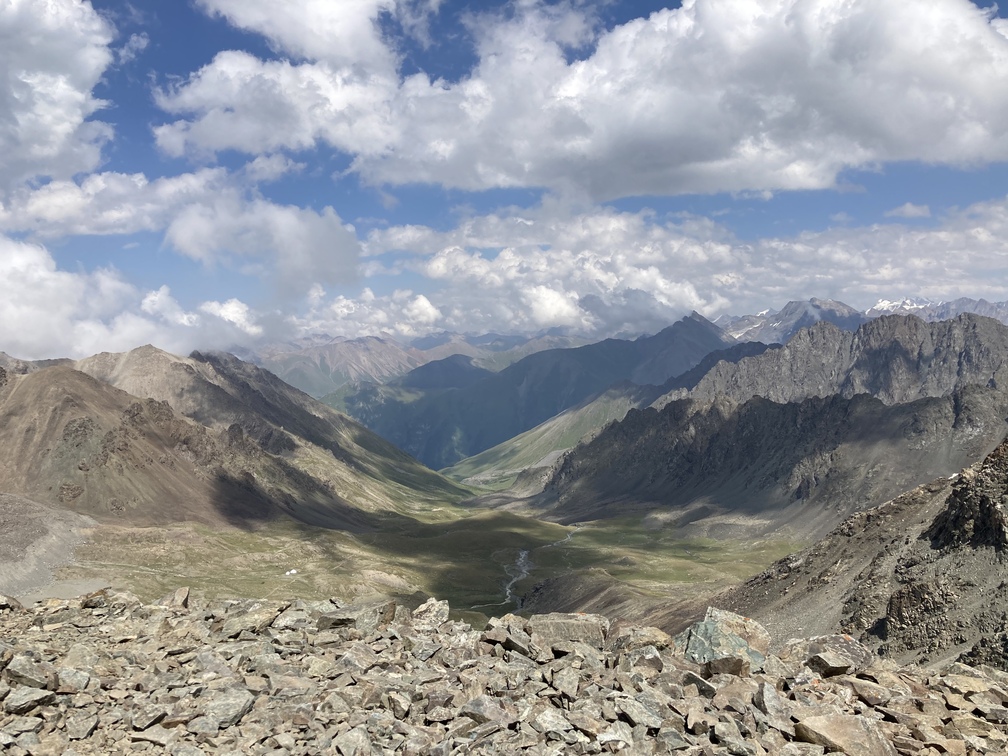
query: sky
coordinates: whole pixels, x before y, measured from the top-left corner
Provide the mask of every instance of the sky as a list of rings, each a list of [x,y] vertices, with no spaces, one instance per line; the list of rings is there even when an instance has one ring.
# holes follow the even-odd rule
[[[348,337],[385,334],[402,340],[437,332],[534,334],[550,328],[594,338],[655,332],[693,310],[711,318],[778,308],[791,299],[834,298],[864,310],[880,299],[1008,298],[1008,19],[995,4],[956,0],[686,0],[680,5],[654,1],[556,0],[1,0],[0,5],[0,350],[22,358],[81,356],[151,343],[173,352],[262,344],[317,333]]]

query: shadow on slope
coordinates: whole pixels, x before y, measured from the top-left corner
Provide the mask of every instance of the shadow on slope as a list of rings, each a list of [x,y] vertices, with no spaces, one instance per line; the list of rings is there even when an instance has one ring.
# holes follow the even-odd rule
[[[890,407],[869,396],[814,398],[783,404],[756,397],[739,406],[717,401],[705,409],[688,400],[673,401],[661,410],[632,410],[624,420],[565,457],[534,506],[563,522],[619,515],[629,510],[656,510],[680,528],[740,515],[742,528],[765,532],[786,524],[800,540],[829,529],[850,513],[877,504],[938,474],[950,474],[991,450],[1005,434],[1008,396],[992,388],[967,387],[946,397],[925,399]]]

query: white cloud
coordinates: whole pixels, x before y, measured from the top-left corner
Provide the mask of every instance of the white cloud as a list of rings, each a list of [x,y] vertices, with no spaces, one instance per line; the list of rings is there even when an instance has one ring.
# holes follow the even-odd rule
[[[149,324],[124,312],[137,292],[114,271],[101,269],[90,273],[71,273],[59,270],[47,250],[40,246],[16,241],[0,235],[0,321],[3,325],[0,349],[23,359],[59,356],[79,356],[110,348],[128,348],[144,342],[155,332]]]
[[[135,59],[146,49],[149,44],[149,36],[145,33],[138,34],[133,33],[127,41],[117,52],[120,65],[124,65]]]
[[[144,297],[141,303],[141,310],[145,313],[171,324],[188,327],[195,327],[201,325],[201,320],[198,314],[185,311],[172,295],[168,286],[161,286],[158,290],[148,292]]]
[[[439,310],[433,306],[426,296],[422,295],[416,295],[404,309],[404,314],[408,319],[410,323],[418,324],[420,326],[430,326],[438,322],[442,316]]]
[[[925,205],[918,205],[908,202],[885,213],[885,217],[895,217],[911,219],[920,218],[927,218],[931,217],[931,212],[929,206]]]
[[[386,104],[396,87],[395,78],[357,76],[351,70],[334,69],[327,63],[294,64],[286,60],[263,62],[244,52],[225,50],[185,83],[154,93],[158,106],[172,114],[196,114],[193,120],[182,119],[154,128],[157,145],[169,155],[180,156],[189,152],[201,155],[232,148],[251,154],[272,153],[283,149],[308,150],[321,141],[357,155],[381,152],[398,138]]]
[[[171,352],[184,354],[195,348],[229,348],[237,344],[250,343],[265,332],[258,322],[259,317],[238,300],[203,303],[199,313],[185,311],[166,287],[142,294],[113,268],[99,269],[90,272],[61,270],[45,247],[0,236],[0,351],[25,359],[64,357],[79,358],[103,351],[124,351],[149,342]]]
[[[101,162],[101,151],[112,135],[111,126],[98,120],[88,120],[105,104],[91,92],[113,60],[109,47],[115,32],[94,10],[90,4],[72,0],[8,0],[0,6],[0,117],[0,194],[23,181],[42,177],[63,178],[95,168]]]
[[[202,304],[199,310],[233,325],[249,336],[260,336],[263,332],[262,327],[257,323],[254,315],[247,304],[233,297],[225,302],[209,301]]]
[[[262,183],[274,181],[290,173],[296,173],[302,171],[307,166],[303,163],[298,163],[283,155],[277,154],[259,156],[245,166],[244,175],[251,181],[255,183]]]
[[[23,232],[28,231],[42,238],[82,235],[130,234],[139,231],[156,231],[164,229],[178,210],[191,204],[201,205],[231,185],[225,169],[202,169],[196,172],[150,181],[143,173],[129,174],[110,172],[87,175],[77,181],[53,181],[37,189],[23,188],[14,193],[6,207],[0,207],[0,229]]]
[[[962,0],[936,0],[922,5],[893,2],[853,3],[842,0],[693,0],[601,33],[580,8],[531,1],[515,5],[511,16],[481,15],[472,24],[479,60],[472,72],[454,84],[419,74],[399,81],[391,41],[382,39],[375,18],[398,7],[390,0],[366,0],[338,6],[303,0],[300,14],[262,0],[203,0],[204,6],[242,28],[264,34],[278,50],[303,58],[302,62],[262,61],[243,53],[225,52],[182,84],[160,95],[161,107],[183,118],[157,128],[158,143],[172,155],[236,148],[253,154],[327,144],[355,156],[354,169],[374,184],[429,182],[475,190],[497,187],[541,186],[603,198],[656,193],[801,189],[832,187],[840,170],[898,160],[965,165],[1008,159],[1008,93],[989,85],[1008,78],[1008,40],[990,13]],[[570,61],[570,51],[592,45],[589,57]]]
[[[381,272],[383,259],[390,252],[405,272],[427,282],[418,285],[441,317],[429,324],[407,312],[403,292],[379,297],[366,288],[359,297],[316,298],[299,327],[352,336],[390,332],[408,336],[440,329],[468,332],[495,330],[529,332],[558,325],[593,337],[658,331],[693,308],[712,317],[725,312],[753,312],[811,296],[833,297],[862,308],[906,290],[938,301],[963,296],[1008,299],[1008,203],[1007,199],[972,206],[948,217],[936,228],[916,228],[897,223],[858,227],[846,224],[820,232],[742,241],[710,220],[693,217],[661,219],[648,212],[628,213],[600,207],[578,208],[548,199],[538,208],[514,208],[462,219],[454,230],[440,231],[416,225],[373,231],[365,244],[369,259]]]
[[[77,181],[54,181],[38,189],[24,188],[15,193],[6,207],[0,206],[0,231],[29,232],[41,239],[78,235],[130,234],[142,231],[165,232],[165,242],[180,253],[208,265],[233,264],[247,274],[265,278],[283,297],[300,296],[315,283],[336,283],[355,279],[359,245],[353,228],[346,226],[330,206],[319,210],[276,204],[259,196],[239,179],[262,181],[299,167],[280,155],[255,160],[235,177],[220,167],[151,181],[143,174],[104,173],[88,175]]]
[[[360,68],[369,73],[385,70],[394,74],[395,58],[382,38],[377,22],[380,12],[395,10],[396,0],[341,0],[337,3],[326,0],[288,0],[279,5],[273,0],[197,0],[198,5],[211,14],[224,17],[235,26],[256,32],[266,37],[279,52],[305,59],[325,61],[337,67]]]
[[[331,283],[346,281],[355,278],[359,243],[351,226],[347,227],[331,207],[326,207],[320,212],[294,206],[284,206],[260,199],[248,201],[235,194],[225,192],[206,204],[188,205],[174,216],[165,232],[166,241],[183,254],[206,263],[225,260],[238,264],[244,272],[267,278],[285,295],[304,295],[316,282]]]

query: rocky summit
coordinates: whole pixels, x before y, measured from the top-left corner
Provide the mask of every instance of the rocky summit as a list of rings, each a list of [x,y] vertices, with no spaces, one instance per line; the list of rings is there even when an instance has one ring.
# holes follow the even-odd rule
[[[0,750],[10,754],[201,753],[268,754],[594,754],[848,754],[858,756],[1004,753],[1008,744],[1008,674],[993,668],[955,663],[940,673],[881,660],[847,635],[824,636],[777,645],[756,621],[715,609],[674,639],[660,630],[584,614],[508,615],[490,620],[482,631],[450,618],[448,603],[431,599],[412,611],[385,598],[355,603],[260,600],[197,600],[184,588],[152,605],[132,595],[105,590],[72,600],[46,600],[27,610],[12,598],[0,597]]]

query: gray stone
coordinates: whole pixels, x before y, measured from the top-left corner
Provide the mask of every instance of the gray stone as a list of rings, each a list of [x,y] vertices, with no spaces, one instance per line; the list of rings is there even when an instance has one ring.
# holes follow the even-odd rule
[[[252,709],[255,699],[249,690],[234,688],[208,693],[206,700],[200,700],[200,707],[205,717],[211,721],[215,722],[220,729],[231,727],[240,721]]]
[[[884,737],[876,722],[861,717],[842,714],[805,716],[795,726],[796,738],[801,741],[823,746],[826,749],[859,756],[896,756],[896,750]]]
[[[528,623],[533,642],[541,648],[551,648],[555,643],[568,642],[580,642],[600,650],[603,648],[610,623],[608,619],[599,615],[551,613],[529,617]]]
[[[12,683],[43,689],[52,687],[55,674],[51,665],[38,663],[25,654],[14,655],[4,671],[5,678]]]
[[[625,715],[632,726],[642,725],[649,728],[657,728],[661,727],[663,720],[662,714],[634,699],[630,698],[616,698],[615,705],[617,711]]]
[[[2,731],[11,736],[16,737],[27,732],[36,733],[40,731],[45,723],[41,718],[35,717],[15,716],[2,726]]]
[[[132,732],[130,737],[133,742],[149,742],[164,747],[174,738],[174,732],[156,725],[141,731],[136,731]]]
[[[761,670],[765,659],[763,654],[749,646],[746,640],[727,629],[730,625],[725,625],[715,620],[704,620],[693,625],[675,638],[676,645],[687,659],[699,664],[706,664],[714,661],[736,657],[750,664],[752,670]]]
[[[55,694],[51,691],[28,687],[20,687],[13,690],[4,700],[4,710],[8,713],[17,715],[27,713],[39,706],[52,703],[55,699]]]
[[[318,618],[317,625],[318,630],[323,630],[342,627],[351,627],[359,631],[366,636],[392,621],[395,616],[396,602],[388,599],[382,599],[373,601],[352,604],[323,614]]]
[[[65,726],[67,736],[72,740],[82,740],[90,737],[97,727],[98,723],[98,717],[92,713],[84,711],[73,711],[68,714]]]
[[[552,687],[572,701],[576,699],[580,683],[580,674],[578,670],[573,667],[566,667],[553,673],[552,682]]]
[[[90,682],[91,678],[90,674],[85,671],[73,669],[65,668],[58,670],[57,677],[58,691],[63,692],[80,692],[85,690]]]
[[[597,742],[601,745],[611,744],[618,750],[631,747],[634,745],[633,731],[629,725],[621,721],[615,721],[606,730],[598,735]]]
[[[447,601],[441,601],[431,598],[412,612],[412,625],[419,630],[433,631],[448,621],[450,608]]]
[[[479,724],[491,721],[509,724],[517,720],[517,714],[500,700],[484,694],[471,699],[460,708],[459,714],[470,718]]]
[[[333,739],[333,744],[341,756],[366,756],[374,752],[368,731],[363,725],[354,728],[338,736]]]

